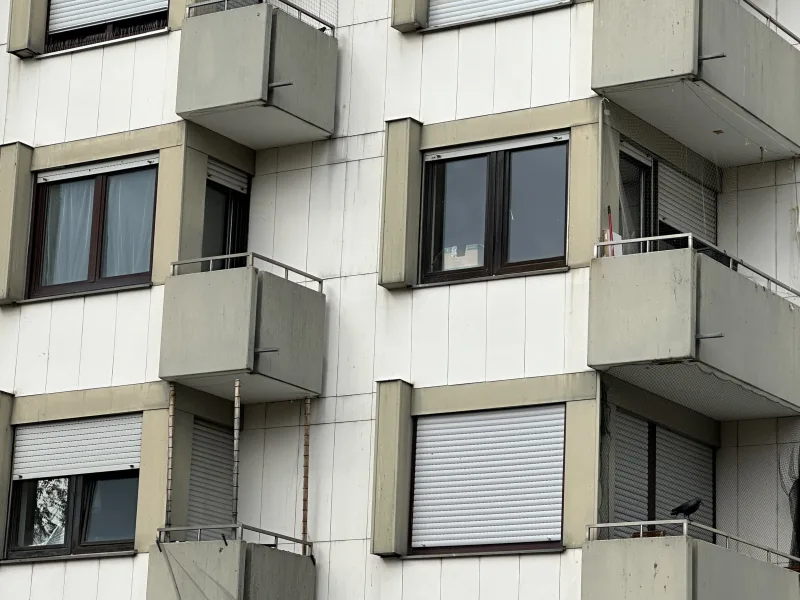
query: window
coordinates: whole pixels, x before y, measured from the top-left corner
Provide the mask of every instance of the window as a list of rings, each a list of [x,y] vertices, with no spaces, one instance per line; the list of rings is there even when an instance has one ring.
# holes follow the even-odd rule
[[[202,253],[203,257],[219,256],[247,252],[249,220],[249,177],[244,173],[209,157],[208,174],[205,197]],[[227,259],[203,265],[203,270],[240,267],[246,264],[245,258],[239,259]]]
[[[563,403],[513,409],[445,414],[417,418],[414,453],[411,534],[412,554],[501,550],[561,548],[565,411]]]
[[[695,498],[703,499],[703,503],[692,519],[704,525],[713,527],[715,523],[715,492],[714,449],[631,414],[615,409],[610,430],[613,458],[613,480],[610,509],[612,522],[628,522],[675,519],[671,514],[672,509]],[[617,528],[613,533],[620,538],[638,534],[638,528]],[[697,534],[711,542],[711,534],[698,530]]]
[[[144,283],[150,280],[156,188],[157,157],[146,157],[103,166],[87,167],[39,175],[35,201],[29,292],[31,298]],[[109,171],[111,167],[126,170]]]
[[[534,10],[566,4],[570,4],[573,0],[434,0],[429,0],[429,27],[442,27],[465,24],[471,22],[510,16]]]
[[[50,0],[45,52],[53,52],[130,36],[167,28],[168,0],[139,0],[133,3],[122,0],[85,0],[78,2],[71,0]]]
[[[133,550],[136,523],[142,418],[139,414],[59,422],[16,427],[15,434],[12,473],[12,492],[7,551],[8,558],[22,558],[128,550]]]
[[[425,182],[422,226],[421,283],[442,282],[562,267],[566,266],[566,233],[568,154],[567,133],[538,139],[431,154],[425,157]]]

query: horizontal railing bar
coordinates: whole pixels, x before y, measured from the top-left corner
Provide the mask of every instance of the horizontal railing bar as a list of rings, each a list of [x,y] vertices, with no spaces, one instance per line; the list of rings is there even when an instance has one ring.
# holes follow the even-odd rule
[[[770,15],[751,0],[741,0],[747,5],[767,20],[767,24],[772,23],[797,43],[800,44],[800,37],[783,25],[775,18]]]
[[[682,233],[659,236],[654,236],[613,241],[596,242],[594,246],[594,258],[598,258],[598,249],[603,247],[620,246],[634,244],[649,243],[655,241],[660,241],[686,238],[689,242],[689,248],[694,249],[700,252],[709,249],[718,253],[726,258],[733,263],[739,265],[788,292],[795,297],[800,297],[800,291],[797,290],[744,261],[736,257],[731,255],[717,246],[698,237],[693,234]],[[694,248],[694,240],[699,241],[704,247],[699,249]]]
[[[680,525],[685,528],[694,528],[709,532],[723,537],[730,541],[734,541],[765,552],[769,554],[781,557],[793,562],[800,563],[800,558],[774,549],[770,547],[754,543],[740,537],[712,527],[684,519],[680,520],[667,520],[637,521],[610,523],[591,524],[586,526],[586,541],[591,541],[591,532],[594,530],[637,527],[641,528],[662,525]]]
[[[171,262],[172,273],[175,267],[193,264],[213,263],[215,261],[226,260],[239,258],[258,259],[310,280],[317,282],[320,286],[320,292],[322,288],[323,279],[289,265],[254,252],[245,252],[241,253],[235,253],[231,254],[180,260]],[[249,259],[248,264],[253,263]]]
[[[278,0],[283,4],[303,15],[330,29],[333,32],[336,28],[332,23],[320,17],[301,7],[290,0]],[[232,10],[240,7],[228,7],[224,0],[202,0],[200,1],[192,3],[186,6],[187,15],[191,17],[190,11],[195,8],[217,4],[222,4],[226,6],[225,10]],[[262,0],[256,4],[266,3]],[[281,7],[275,7],[279,9]]]
[[[210,525],[188,526],[176,526],[157,528],[158,534],[165,533],[195,531],[208,531],[231,530],[247,530],[277,539],[284,540],[288,542],[297,543],[311,548],[313,544],[309,542],[296,538],[244,524],[214,524]]]

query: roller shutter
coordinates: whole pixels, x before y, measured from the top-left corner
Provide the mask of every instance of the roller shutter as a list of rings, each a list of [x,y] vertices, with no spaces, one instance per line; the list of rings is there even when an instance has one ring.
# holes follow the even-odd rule
[[[430,27],[439,27],[504,16],[520,13],[540,8],[555,6],[563,4],[569,4],[571,0],[430,0],[428,23]]]
[[[547,405],[527,408],[418,417],[415,453],[412,531],[412,547],[417,548],[557,541],[561,540],[565,405]]]
[[[655,497],[656,519],[675,519],[670,514],[672,509],[694,498],[699,498],[703,500],[701,507],[692,517],[693,521],[712,527],[714,526],[714,454],[712,449],[704,445],[662,428],[658,427],[656,434],[656,481]],[[712,534],[697,530],[691,533],[696,537],[712,541]]]
[[[679,231],[685,233],[691,233],[712,244],[717,244],[717,200],[716,193],[711,189],[695,181],[663,162],[658,162],[658,207],[659,219]]]
[[[233,430],[195,418],[193,428],[187,521],[187,525],[218,525],[232,523]]]
[[[89,26],[117,21],[122,19],[164,11],[168,10],[168,0],[51,0],[48,27],[48,33],[54,33],[81,28]]]
[[[613,518],[612,522],[648,521],[648,423],[644,420],[616,410],[613,424],[614,454]],[[618,529],[613,532],[617,537],[629,537],[633,530]]]
[[[139,468],[142,424],[142,414],[137,414],[20,426],[15,428],[14,450],[12,471],[14,479],[32,479],[65,476],[97,472],[107,472]]]
[[[207,178],[212,181],[241,193],[247,194],[249,179],[247,174],[209,157],[208,164]]]

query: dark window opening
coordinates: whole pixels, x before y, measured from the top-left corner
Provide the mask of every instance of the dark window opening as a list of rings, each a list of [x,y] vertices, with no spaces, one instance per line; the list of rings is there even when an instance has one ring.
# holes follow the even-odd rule
[[[165,29],[168,24],[168,11],[161,11],[156,13],[128,18],[109,23],[105,23],[62,32],[49,33],[46,37],[44,53],[51,53],[128,37]]]
[[[221,256],[247,252],[249,220],[249,195],[211,181],[207,181],[205,199],[202,250],[202,257]],[[242,267],[247,263],[245,257],[212,261],[203,265],[203,271]]]
[[[566,266],[566,235],[568,143],[561,142],[491,152],[449,159],[431,160],[426,164],[422,226],[421,283],[443,282],[562,267]]]
[[[38,185],[35,200],[29,283],[29,297],[40,297],[145,283],[150,281],[153,238],[157,167],[146,167],[80,179],[59,181]]]
[[[101,552],[132,550],[134,542],[138,492],[138,471],[130,471],[17,481],[13,481],[7,558],[27,558]]]

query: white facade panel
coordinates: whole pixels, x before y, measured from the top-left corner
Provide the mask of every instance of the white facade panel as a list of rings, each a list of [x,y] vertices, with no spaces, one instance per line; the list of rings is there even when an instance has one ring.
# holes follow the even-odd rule
[[[413,490],[412,547],[419,548],[556,541],[561,539],[563,480],[565,406],[561,404],[504,410],[437,415],[418,418]]]
[[[139,468],[142,424],[142,414],[137,414],[20,426],[15,429],[15,436],[12,475],[15,480],[65,476],[84,473],[116,471]]]

